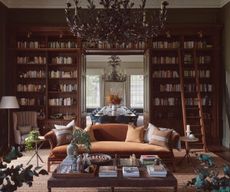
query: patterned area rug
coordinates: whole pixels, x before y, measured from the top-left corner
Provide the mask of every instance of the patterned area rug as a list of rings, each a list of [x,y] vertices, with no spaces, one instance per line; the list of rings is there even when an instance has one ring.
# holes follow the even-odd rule
[[[188,162],[184,160],[181,164],[176,166],[176,171],[174,174],[177,179],[178,183],[178,191],[181,192],[190,192],[195,191],[194,189],[186,187],[186,185],[187,181],[194,177],[193,165],[186,163]],[[26,185],[22,185],[24,186],[20,188],[16,191],[23,192],[43,192],[48,191],[47,188],[47,181],[50,176],[51,176],[51,172],[49,175],[44,176],[34,177],[33,187],[29,187]],[[111,192],[110,188],[54,188],[53,187],[52,192]],[[115,192],[148,192],[152,191],[161,192],[166,192],[173,191],[172,188],[132,188],[132,186],[128,187],[130,188],[115,188]],[[24,156],[16,160],[12,161],[12,164],[16,165],[17,164],[23,164],[25,165],[33,154],[33,153],[34,152],[31,151],[24,153]],[[45,149],[40,149],[39,153],[44,161],[44,163],[38,163],[41,165],[46,169],[47,167],[47,163],[46,165],[48,154],[49,154],[49,150]],[[212,153],[208,154],[212,155],[215,160],[216,166],[220,167],[225,163],[227,162],[224,160]],[[183,150],[179,152],[175,150],[176,163],[178,163],[184,154]],[[194,154],[192,154],[192,160],[194,167],[198,166],[199,162]],[[35,158],[29,163],[35,165],[36,167],[36,160]],[[52,165],[52,170],[54,170],[56,165]],[[220,169],[222,171],[221,167]]]

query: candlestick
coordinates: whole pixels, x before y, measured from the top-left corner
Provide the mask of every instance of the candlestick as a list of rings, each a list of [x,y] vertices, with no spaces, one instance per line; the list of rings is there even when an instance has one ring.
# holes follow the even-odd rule
[[[187,128],[186,131],[187,136],[189,136],[191,132],[190,125],[187,125],[186,128]]]
[[[190,125],[185,126],[187,127],[187,128],[186,132],[190,132],[191,130],[190,129]]]

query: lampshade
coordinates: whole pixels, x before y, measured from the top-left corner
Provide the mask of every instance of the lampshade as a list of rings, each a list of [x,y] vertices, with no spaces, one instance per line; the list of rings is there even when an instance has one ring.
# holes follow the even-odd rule
[[[14,109],[19,108],[19,105],[16,97],[14,96],[2,96],[0,104],[0,109]]]

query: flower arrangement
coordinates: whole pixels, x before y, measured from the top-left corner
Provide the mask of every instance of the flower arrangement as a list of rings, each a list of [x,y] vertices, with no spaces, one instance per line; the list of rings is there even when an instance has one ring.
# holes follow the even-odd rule
[[[115,105],[119,105],[121,103],[122,99],[122,98],[117,95],[119,94],[110,94],[107,98],[108,103]]]

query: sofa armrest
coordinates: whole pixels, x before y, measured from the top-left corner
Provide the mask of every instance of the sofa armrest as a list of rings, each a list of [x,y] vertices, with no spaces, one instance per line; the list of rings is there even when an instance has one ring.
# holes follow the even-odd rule
[[[181,134],[177,133],[174,129],[171,136],[171,147],[175,149],[180,150],[181,148],[180,135]]]
[[[44,135],[44,138],[49,141],[49,143],[52,150],[55,146],[56,148],[57,142],[56,136],[54,132],[54,131],[50,130],[52,131],[50,131]]]

